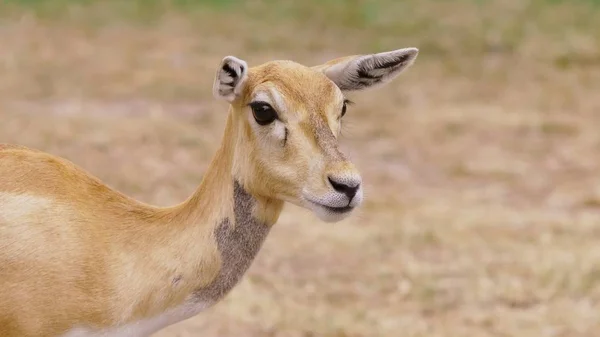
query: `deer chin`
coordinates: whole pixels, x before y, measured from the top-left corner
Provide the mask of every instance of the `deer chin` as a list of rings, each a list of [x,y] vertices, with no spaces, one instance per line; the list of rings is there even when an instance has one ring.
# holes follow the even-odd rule
[[[338,222],[345,219],[352,213],[355,208],[351,206],[337,207],[332,207],[320,204],[310,202],[308,208],[321,220],[325,222],[331,223]]]

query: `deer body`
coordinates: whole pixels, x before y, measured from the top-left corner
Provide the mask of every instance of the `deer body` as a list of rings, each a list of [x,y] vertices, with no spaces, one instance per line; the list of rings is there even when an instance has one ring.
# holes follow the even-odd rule
[[[222,143],[195,193],[179,205],[163,208],[144,204],[120,193],[66,159],[22,146],[0,144],[0,337],[68,336],[147,336],[167,326],[193,316],[221,300],[237,283],[249,267],[278,217],[286,200],[311,210],[324,221],[340,221],[362,202],[360,178],[355,168],[337,148],[340,112],[346,109],[343,93],[387,82],[412,63],[418,52],[413,48],[378,54],[348,57],[310,68],[287,61],[274,61],[249,70],[245,62],[233,57],[226,57],[218,68],[213,89],[216,97],[229,101],[230,107]]]
[[[38,151],[11,148],[0,151],[0,176],[7,179],[0,179],[0,221],[2,244],[9,243],[0,250],[0,309],[0,318],[12,320],[24,327],[11,333],[11,325],[0,319],[0,336],[37,336],[41,325],[50,335],[85,336],[110,332],[109,336],[145,336],[165,326],[189,317],[217,302],[234,286],[250,264],[281,208],[281,203],[263,204],[265,218],[258,220],[250,212],[259,201],[247,193],[228,172],[228,160],[219,160],[210,167],[204,182],[191,199],[176,207],[161,209],[138,203],[105,186],[69,162]],[[82,183],[77,189],[65,188],[64,178],[69,177]],[[20,189],[30,191],[26,195]]]

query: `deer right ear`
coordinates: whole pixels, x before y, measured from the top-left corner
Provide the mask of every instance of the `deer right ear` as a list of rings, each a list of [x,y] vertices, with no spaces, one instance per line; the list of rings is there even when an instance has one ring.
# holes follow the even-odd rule
[[[226,56],[222,61],[216,72],[215,79],[213,85],[213,94],[216,98],[223,99],[231,103],[240,96],[243,91],[247,76],[247,71],[248,67],[246,62],[233,56]]]
[[[356,55],[338,58],[330,61],[322,65],[314,66],[313,69],[321,71],[343,91],[355,91],[378,87],[391,81],[410,66],[412,65],[418,54],[418,48],[404,48],[391,51],[373,54],[363,55]]]

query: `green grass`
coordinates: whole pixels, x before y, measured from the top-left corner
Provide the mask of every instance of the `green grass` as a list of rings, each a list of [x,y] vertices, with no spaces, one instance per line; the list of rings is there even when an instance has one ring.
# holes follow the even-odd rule
[[[51,20],[93,27],[100,27],[124,21],[130,24],[157,25],[168,15],[175,14],[195,25],[200,25],[216,14],[224,17],[224,21],[211,28],[217,29],[228,26],[231,21],[245,20],[258,29],[276,29],[280,26],[296,26],[298,30],[320,30],[324,33],[349,38],[347,43],[352,44],[354,40],[366,41],[367,47],[376,50],[382,50],[398,43],[417,45],[424,51],[422,57],[449,58],[448,64],[456,63],[466,56],[482,56],[494,54],[519,54],[531,39],[545,41],[539,52],[528,56],[553,61],[557,67],[569,67],[582,62],[598,62],[598,57],[591,56],[573,46],[573,37],[587,39],[596,45],[600,43],[600,0],[579,0],[567,1],[553,0],[511,1],[473,0],[443,1],[439,0],[409,0],[405,1],[385,0],[309,0],[303,1],[283,0],[279,1],[271,0],[246,1],[238,0],[78,0],[4,0],[0,5],[0,19],[8,20],[17,19],[24,14],[32,15],[40,20]]]
[[[352,28],[386,29],[410,32],[424,25],[429,25],[431,29],[435,23],[442,23],[455,17],[470,17],[467,21],[478,21],[481,28],[516,21],[540,26],[544,29],[562,30],[561,24],[577,25],[583,28],[594,24],[600,12],[600,0],[533,0],[529,1],[471,0],[444,1],[440,0],[408,0],[404,1],[386,0],[308,0],[304,1],[282,0],[264,0],[254,1],[232,0],[131,0],[127,1],[113,0],[2,0],[0,7],[32,11],[39,15],[44,15],[63,19],[70,16],[75,12],[101,7],[107,9],[108,16],[114,18],[145,19],[150,18],[159,19],[166,11],[178,11],[193,15],[210,11],[226,11],[244,15],[254,19],[278,22],[291,20],[297,22],[316,21],[322,24]],[[572,12],[576,16],[569,16],[564,10]],[[558,13],[563,13],[560,18],[553,16]],[[497,9],[490,12],[489,8]]]

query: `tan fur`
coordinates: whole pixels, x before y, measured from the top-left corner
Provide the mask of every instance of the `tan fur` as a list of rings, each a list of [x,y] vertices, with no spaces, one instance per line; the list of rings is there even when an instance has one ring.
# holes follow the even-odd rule
[[[0,144],[0,337],[59,336],[76,327],[109,328],[153,317],[184,303],[193,291],[211,283],[219,273],[221,261],[214,234],[220,220],[233,217],[232,185],[235,178],[256,199],[253,213],[256,219],[269,225],[275,224],[285,201],[301,204],[301,191],[307,189],[316,193],[331,190],[326,177],[332,173],[357,174],[355,167],[338,150],[339,117],[343,98],[342,92],[317,68],[310,68],[288,61],[275,61],[249,69],[241,96],[232,101],[222,142],[198,189],[189,199],[173,207],[159,208],[132,199],[109,187],[89,173],[67,160],[36,150],[16,145]],[[278,112],[290,134],[286,147],[277,145],[267,152],[263,143],[268,131],[252,125],[252,114],[247,106],[254,93],[270,88],[281,94],[287,110]]]

